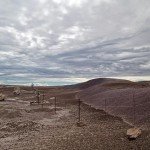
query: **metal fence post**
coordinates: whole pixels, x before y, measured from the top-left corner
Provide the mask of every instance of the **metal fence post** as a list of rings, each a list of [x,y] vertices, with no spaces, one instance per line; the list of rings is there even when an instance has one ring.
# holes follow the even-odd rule
[[[105,112],[105,114],[107,110],[107,106],[106,105],[107,105],[106,100],[105,98]]]
[[[42,103],[42,107],[43,109],[44,101],[44,91],[43,93]]]
[[[56,96],[54,99],[54,108],[56,114]]]
[[[79,98],[78,101],[78,122],[80,122],[81,118],[80,120],[81,116],[81,109],[80,105],[81,107],[81,102]]]
[[[133,89],[133,96],[132,94],[133,98],[132,96],[133,100],[133,122],[135,126],[136,115],[135,117],[135,95],[134,86]]]
[[[40,99],[40,94],[38,90],[37,93],[37,101],[39,105]]]
[[[135,91],[133,86],[133,92],[132,96],[133,104],[132,103],[133,107],[133,124],[135,125],[136,120],[135,109]]]

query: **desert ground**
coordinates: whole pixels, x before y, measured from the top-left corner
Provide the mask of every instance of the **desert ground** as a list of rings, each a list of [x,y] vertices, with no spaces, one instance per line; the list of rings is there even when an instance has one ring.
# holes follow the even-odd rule
[[[111,150],[150,150],[150,135],[148,115],[149,109],[149,83],[133,83],[128,81],[114,80],[107,80],[99,79],[84,83],[71,86],[57,87],[33,87],[41,92],[39,93],[44,93],[44,101],[43,99],[43,95],[40,96],[40,104],[35,103],[30,106],[30,102],[37,101],[36,95],[31,87],[21,86],[21,94],[17,96],[13,94],[14,86],[0,86],[0,92],[7,96],[5,101],[0,101],[0,150]],[[132,102],[132,90],[134,86],[135,98],[136,102],[138,105],[135,110],[143,115],[136,115],[136,124],[142,128],[142,134],[135,140],[129,140],[126,135],[126,131],[134,125],[132,118],[133,111],[126,110],[130,103]],[[81,121],[84,126],[77,126],[78,118],[78,104],[77,95],[81,100]],[[123,112],[125,117],[122,117],[120,109],[121,105],[126,108]],[[56,96],[56,112],[55,109],[55,100],[50,98]],[[103,106],[104,99],[107,99],[107,105]],[[119,107],[111,107],[118,104]],[[139,119],[138,116],[144,116]],[[140,109],[144,107],[144,110]]]

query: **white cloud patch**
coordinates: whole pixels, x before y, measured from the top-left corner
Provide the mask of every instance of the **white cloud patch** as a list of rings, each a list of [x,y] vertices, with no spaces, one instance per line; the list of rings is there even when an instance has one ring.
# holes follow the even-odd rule
[[[119,0],[121,1],[113,0],[42,0],[13,0],[15,1],[7,0],[8,1],[0,0],[0,70],[1,82],[16,82],[16,78],[18,82],[31,82],[36,79],[40,81],[42,79],[44,83],[50,79],[57,79],[61,82],[77,81],[76,79],[87,79],[99,77],[132,76],[149,76],[150,66],[149,58],[150,56],[150,10],[149,8],[150,2],[146,0]]]

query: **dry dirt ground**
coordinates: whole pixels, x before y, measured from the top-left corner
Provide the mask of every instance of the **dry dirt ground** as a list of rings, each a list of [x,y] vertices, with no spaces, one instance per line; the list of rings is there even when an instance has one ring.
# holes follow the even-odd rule
[[[144,130],[139,138],[133,141],[129,141],[126,136],[126,130],[130,128],[131,126],[123,122],[120,118],[111,116],[100,110],[97,110],[87,105],[82,103],[81,108],[81,121],[86,125],[82,127],[79,127],[75,124],[78,120],[78,103],[75,99],[75,95],[78,91],[74,89],[74,90],[59,88],[41,88],[39,89],[45,92],[45,99],[49,104],[43,106],[39,105],[30,105],[30,102],[36,100],[35,94],[30,90],[32,88],[22,87],[22,92],[20,96],[14,96],[12,93],[14,88],[10,87],[0,88],[0,91],[7,95],[6,101],[0,103],[0,150],[131,150],[150,150],[150,130]],[[51,96],[57,96],[57,109],[55,114],[54,107],[54,100],[50,100]]]

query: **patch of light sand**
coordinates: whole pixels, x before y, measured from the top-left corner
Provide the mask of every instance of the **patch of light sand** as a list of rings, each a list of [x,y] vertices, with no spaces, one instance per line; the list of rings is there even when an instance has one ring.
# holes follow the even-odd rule
[[[41,124],[44,125],[59,125],[62,123],[58,121],[60,120],[59,119],[64,116],[66,117],[69,116],[69,110],[60,110],[62,111],[57,111],[55,115],[54,114],[52,118],[44,118],[41,120],[37,122]]]

